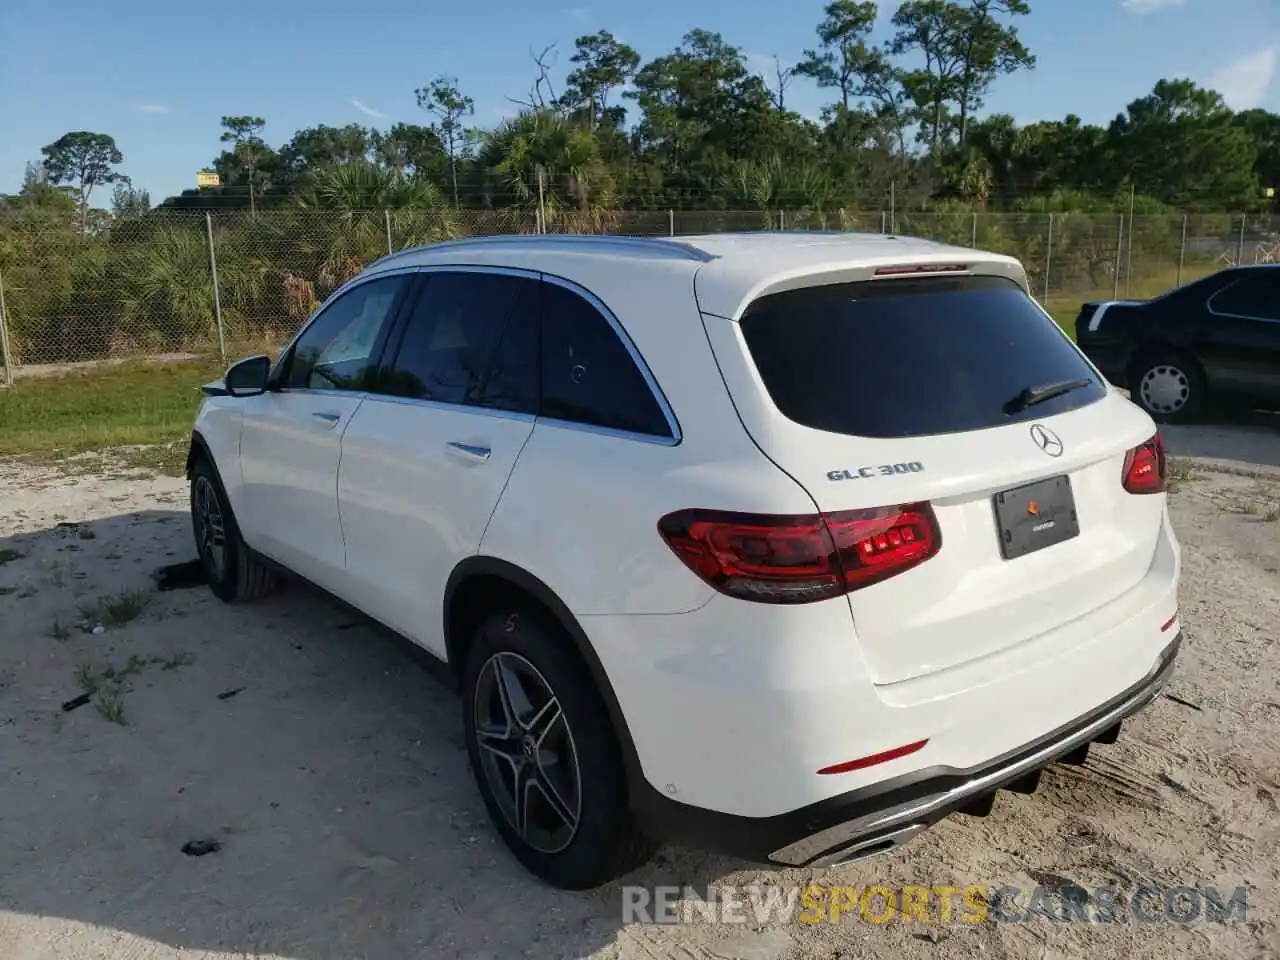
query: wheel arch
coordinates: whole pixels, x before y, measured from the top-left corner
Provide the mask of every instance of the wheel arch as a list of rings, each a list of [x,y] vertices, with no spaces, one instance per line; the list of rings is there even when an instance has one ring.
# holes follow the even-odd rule
[[[452,571],[445,588],[443,610],[445,649],[449,674],[460,687],[462,665],[470,638],[469,629],[488,606],[475,603],[480,599],[490,600],[503,594],[537,605],[570,638],[575,652],[585,666],[604,704],[623,756],[629,795],[633,798],[645,782],[634,741],[609,678],[587,635],[573,614],[553,590],[535,575],[516,565],[496,557],[474,556],[463,560]]]
[[[193,430],[186,459],[185,472],[186,479],[190,480],[197,460],[203,456],[212,464],[215,471],[217,471],[217,466],[212,453],[206,440],[198,430]]]
[[[1204,365],[1191,349],[1170,339],[1154,337],[1142,341],[1133,350],[1128,365],[1129,378],[1134,378],[1141,372],[1138,368],[1141,364],[1156,356],[1167,354],[1178,357],[1194,367],[1199,374],[1207,380],[1207,372]]]

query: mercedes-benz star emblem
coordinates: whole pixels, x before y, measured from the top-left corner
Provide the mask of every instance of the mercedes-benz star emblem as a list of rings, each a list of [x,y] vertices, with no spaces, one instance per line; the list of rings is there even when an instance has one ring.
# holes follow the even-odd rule
[[[1048,455],[1055,458],[1061,456],[1064,448],[1061,439],[1053,432],[1042,425],[1037,423],[1031,426],[1030,431],[1033,441]]]

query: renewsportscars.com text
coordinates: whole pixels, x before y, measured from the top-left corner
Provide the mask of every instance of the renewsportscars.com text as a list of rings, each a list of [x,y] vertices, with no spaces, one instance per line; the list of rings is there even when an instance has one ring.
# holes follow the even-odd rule
[[[678,924],[707,923],[762,925],[795,922],[809,924],[856,922],[875,923],[1023,923],[1027,922],[1176,924],[1244,922],[1248,907],[1248,889],[1240,886],[1228,891],[1211,886],[1140,886],[1128,889],[1113,885],[1090,888],[1075,885],[1030,887],[975,885],[836,886],[812,885],[804,886],[717,886],[699,890],[690,886],[622,887],[622,922],[628,923]]]

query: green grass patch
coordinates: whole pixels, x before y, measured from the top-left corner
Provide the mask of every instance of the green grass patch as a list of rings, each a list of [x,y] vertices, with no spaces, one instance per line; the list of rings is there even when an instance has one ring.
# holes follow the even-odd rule
[[[0,392],[0,455],[63,456],[111,447],[173,443],[189,437],[195,412],[201,400],[200,385],[221,376],[221,366],[202,363],[149,364],[138,363],[107,370],[17,379],[11,387]]]

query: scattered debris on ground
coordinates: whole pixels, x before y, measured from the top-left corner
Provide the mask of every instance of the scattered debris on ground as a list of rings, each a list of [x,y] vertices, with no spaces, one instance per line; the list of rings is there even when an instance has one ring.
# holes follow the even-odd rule
[[[4,820],[23,829],[0,831],[0,939],[5,957],[285,958],[356,957],[822,958],[1137,957],[1249,959],[1280,955],[1280,695],[1276,626],[1280,621],[1280,480],[1257,471],[1175,459],[1171,507],[1184,553],[1181,617],[1187,641],[1168,694],[1128,725],[1117,743],[1094,749],[1083,767],[1052,768],[1035,796],[1000,795],[990,818],[946,820],[893,856],[822,870],[770,870],[689,850],[667,849],[627,881],[645,887],[754,885],[782,896],[810,884],[874,887],[983,885],[984,922],[868,922],[853,911],[839,923],[765,922],[661,925],[622,922],[622,886],[576,896],[536,884],[496,840],[467,768],[457,701],[384,636],[299,590],[247,605],[222,605],[205,588],[193,552],[184,479],[120,468],[62,472],[43,466],[0,460],[0,776]],[[1250,891],[1246,922],[1137,923],[994,922],[989,911],[1027,902],[1030,890],[1046,891],[1067,909],[1094,910],[1096,890],[1111,883],[1132,899],[1143,884]]]

